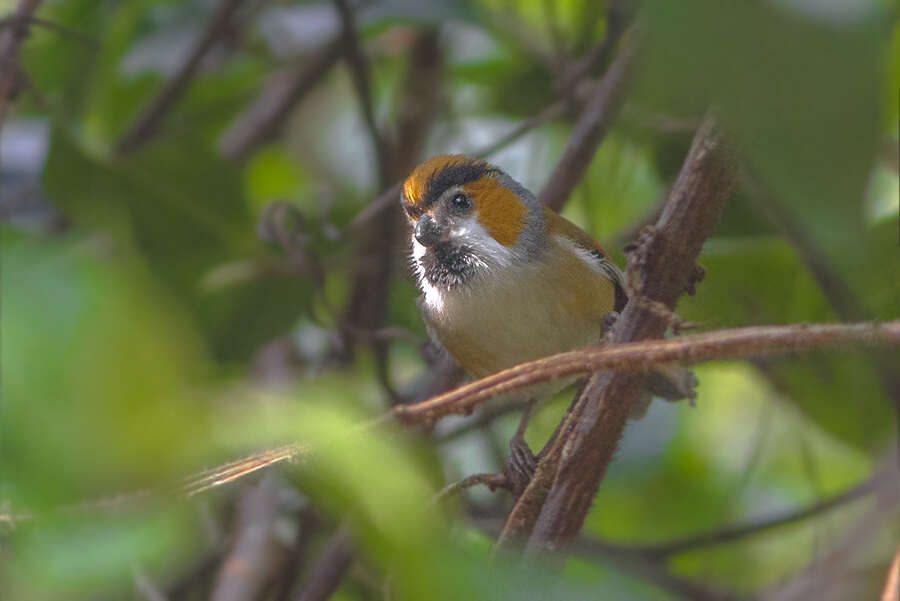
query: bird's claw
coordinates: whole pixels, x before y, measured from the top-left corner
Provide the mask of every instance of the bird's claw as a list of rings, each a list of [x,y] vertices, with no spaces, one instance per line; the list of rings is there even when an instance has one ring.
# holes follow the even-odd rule
[[[516,434],[510,441],[509,447],[510,453],[504,471],[508,482],[511,484],[512,492],[517,495],[521,494],[525,489],[531,480],[537,467],[537,458],[533,453],[521,434]]]

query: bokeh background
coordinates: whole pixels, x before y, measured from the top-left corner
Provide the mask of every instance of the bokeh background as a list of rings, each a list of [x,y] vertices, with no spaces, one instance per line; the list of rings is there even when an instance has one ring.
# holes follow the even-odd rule
[[[592,87],[627,45],[640,49],[612,127],[563,211],[624,262],[623,248],[656,214],[683,161],[694,132],[710,105],[742,161],[742,178],[701,258],[708,275],[678,313],[706,329],[762,324],[896,319],[900,314],[897,133],[900,48],[897,6],[887,1],[786,0],[718,1],[377,0],[343,3],[264,0],[47,0],[38,8],[24,44],[16,99],[0,135],[2,425],[0,429],[0,596],[4,599],[341,599],[877,599],[900,537],[896,468],[884,467],[896,453],[900,355],[892,350],[819,352],[797,357],[699,365],[697,407],[656,401],[645,419],[630,425],[572,556],[563,565],[492,562],[490,545],[513,501],[507,493],[476,488],[439,505],[431,499],[444,485],[472,473],[500,470],[518,415],[492,404],[472,417],[443,420],[429,431],[358,427],[390,407],[450,386],[459,377],[427,344],[406,259],[406,227],[392,197],[377,198],[431,153],[481,153],[538,192],[557,163]],[[186,479],[252,452],[299,443],[293,460],[199,492]],[[527,435],[535,448],[550,436],[572,394],[543,405]],[[317,593],[323,564],[339,570],[333,594]],[[16,3],[5,0],[0,14],[11,15]]]

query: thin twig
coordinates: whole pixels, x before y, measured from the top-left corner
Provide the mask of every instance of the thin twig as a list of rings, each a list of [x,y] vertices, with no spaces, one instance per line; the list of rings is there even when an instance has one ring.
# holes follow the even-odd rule
[[[222,0],[209,22],[203,34],[196,42],[188,54],[187,58],[172,77],[168,79],[154,97],[141,111],[132,126],[120,138],[115,147],[116,154],[125,155],[135,151],[155,135],[158,126],[164,116],[177,102],[198,70],[203,60],[219,38],[223,36],[231,25],[233,17],[244,0]]]
[[[368,65],[363,55],[358,39],[353,11],[347,0],[335,0],[342,24],[342,39],[344,56],[349,66],[355,91],[358,99],[360,109],[374,149],[379,177],[379,187],[387,186],[388,176],[388,147],[377,125],[371,91]]]
[[[659,558],[664,558],[693,551],[701,548],[728,543],[765,532],[773,529],[803,521],[842,506],[869,495],[884,481],[885,474],[880,472],[843,492],[805,507],[781,512],[746,523],[719,529],[657,544],[626,547],[629,551],[648,555]]]
[[[280,131],[291,110],[302,101],[331,70],[341,56],[342,48],[342,40],[334,40],[328,43],[311,57],[305,57],[301,64],[285,69],[274,74],[249,108],[239,115],[218,141],[218,149],[221,154],[232,159],[239,159],[248,156],[254,149],[274,136]]]
[[[15,24],[22,23],[30,25],[36,25],[60,34],[73,40],[95,49],[99,48],[100,43],[97,39],[82,32],[48,20],[32,16],[23,18],[13,15],[0,20],[0,29],[6,28]]]
[[[880,601],[900,601],[900,547],[899,547],[894,555],[889,567],[886,577]]]
[[[22,46],[28,34],[27,22],[31,19],[42,0],[20,0],[11,18],[16,19],[11,25],[0,30],[0,128],[5,119],[8,108],[18,88],[20,68],[19,61]]]
[[[628,82],[637,49],[632,44],[626,44],[598,85],[594,95],[575,124],[564,153],[540,194],[541,201],[555,210],[560,210],[582,179],[597,149],[604,138],[624,100]]]
[[[536,115],[522,122],[509,132],[480,149],[469,153],[473,156],[485,159],[513,143],[529,132],[546,123],[562,118],[567,113],[570,103],[569,99],[564,98],[553,102]],[[380,213],[396,203],[402,186],[402,181],[397,181],[378,196],[353,218],[347,230],[353,232],[358,232]],[[587,102],[587,98],[582,99],[579,86],[576,96],[580,102]],[[593,89],[598,89],[601,84],[597,84]]]
[[[842,599],[859,597],[848,595],[849,590],[838,585],[847,583],[853,557],[859,557],[862,550],[887,528],[896,531],[898,508],[900,493],[896,486],[897,463],[890,461],[887,467],[890,476],[880,483],[874,496],[874,507],[864,513],[845,529],[845,533],[841,540],[824,554],[813,557],[805,569],[801,571],[788,581],[780,584],[769,594],[759,596],[770,601],[799,601],[813,598],[823,601],[835,601]]]
[[[354,560],[354,552],[352,548],[348,529],[343,525],[329,541],[318,560],[312,568],[302,593],[297,597],[297,601],[326,601],[336,591]]]
[[[524,363],[415,404],[396,406],[390,411],[359,426],[364,431],[396,419],[405,424],[429,424],[446,415],[470,413],[486,399],[552,379],[587,374],[602,369],[615,369],[630,373],[646,371],[658,363],[693,363],[711,360],[736,359],[757,355],[857,346],[900,345],[900,320],[882,323],[840,324],[798,324],[790,326],[759,326],[718,331],[664,340],[653,340],[582,349]],[[165,492],[192,496],[275,465],[300,459],[308,452],[302,444],[292,444],[258,452],[187,478],[178,486]],[[114,508],[130,502],[145,501],[155,494],[149,491],[135,493],[69,507],[66,511],[83,511]],[[0,522],[12,525],[35,516],[27,512],[14,512],[8,508],[0,512]]]
[[[731,601],[742,598],[735,594],[703,585],[674,574],[666,568],[665,564],[647,557],[622,551],[614,547],[606,549],[584,545],[580,539],[572,544],[573,553],[584,556],[601,557],[612,564],[641,578],[668,592],[672,593],[683,599],[688,599],[692,601]]]
[[[842,321],[855,321],[871,319],[871,314],[829,258],[824,250],[809,233],[802,223],[794,218],[757,176],[746,168],[741,171],[741,183],[764,216],[781,231],[787,241],[792,245],[812,276],[816,280],[826,299]],[[886,395],[893,401],[897,434],[897,451],[900,458],[900,372],[896,368],[898,357],[872,356],[871,363],[878,375]]]
[[[740,598],[730,593],[707,587],[676,575],[669,571],[664,563],[652,557],[631,551],[628,547],[591,538],[581,537],[572,544],[571,552],[587,559],[600,559],[609,563],[624,571],[649,582],[656,586],[681,598],[696,601],[730,601]],[[499,534],[502,523],[495,518],[481,519],[474,520],[475,524],[491,537],[495,537]]]
[[[606,14],[606,32],[603,39],[584,57],[567,70],[558,87],[562,93],[567,94],[576,87],[578,82],[606,64],[611,56],[616,45],[626,29],[631,16],[627,1],[619,0],[613,0],[608,3]]]
[[[498,488],[507,488],[509,484],[505,473],[479,473],[467,477],[461,480],[452,483],[446,486],[433,496],[433,501],[438,502],[443,500],[449,496],[477,485],[486,485],[492,491]]]
[[[491,144],[471,154],[478,158],[485,158],[499,151],[517,140],[529,132],[546,123],[552,121],[562,118],[567,112],[569,104],[567,100],[558,100],[547,107],[533,117],[521,122],[509,132]]]
[[[546,381],[587,374],[604,369],[615,369],[633,373],[646,371],[656,364],[674,362],[688,364],[714,360],[737,359],[755,356],[849,346],[900,345],[900,320],[882,323],[836,324],[797,324],[786,326],[757,326],[716,331],[667,339],[657,339],[586,348],[558,354],[521,364],[467,384],[421,403],[395,407],[393,412],[400,421],[407,423],[428,423],[450,414],[469,414],[486,399],[518,390]]]

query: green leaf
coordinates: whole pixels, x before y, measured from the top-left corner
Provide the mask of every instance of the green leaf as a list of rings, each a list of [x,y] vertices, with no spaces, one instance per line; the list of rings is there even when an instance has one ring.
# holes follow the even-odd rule
[[[241,174],[233,166],[212,155],[207,147],[182,139],[177,145],[155,144],[130,157],[113,162],[89,156],[66,135],[56,131],[42,179],[48,196],[80,225],[113,236],[120,244],[134,245],[145,258],[151,270],[190,311],[205,334],[216,357],[227,361],[247,357],[261,344],[286,331],[311,299],[312,287],[304,277],[291,270],[277,256],[269,253],[255,237],[255,227],[242,192]],[[210,287],[209,277],[238,262],[248,265],[237,277],[220,279]]]
[[[882,54],[886,41],[874,22],[829,24],[781,11],[769,3],[710,0],[692,0],[676,3],[654,0],[647,4],[646,67],[641,78],[641,99],[669,111],[687,108],[689,113],[714,105],[728,134],[745,159],[800,220],[805,222],[835,256],[861,238],[863,221],[860,202],[873,161],[880,124],[882,85]]]
[[[0,313],[4,362],[2,451],[5,495],[33,510],[63,502],[80,502],[95,496],[141,489],[181,471],[181,465],[206,427],[196,385],[208,371],[201,342],[180,310],[149,275],[140,260],[124,249],[96,241],[73,239],[56,243],[36,242],[4,231],[2,283],[4,312]]]
[[[816,283],[790,247],[776,238],[714,239],[708,242],[700,260],[708,272],[694,297],[685,298],[679,306],[679,313],[684,319],[701,322],[712,328],[762,324],[834,321],[835,316]],[[800,357],[767,362],[761,365],[779,390],[817,424],[832,435],[861,449],[877,451],[891,433],[893,422],[890,405],[873,365],[866,355],[856,352],[830,351]]]

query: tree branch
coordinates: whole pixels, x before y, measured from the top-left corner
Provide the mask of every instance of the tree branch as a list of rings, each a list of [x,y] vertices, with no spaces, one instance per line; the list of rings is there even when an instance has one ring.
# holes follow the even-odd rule
[[[735,541],[783,526],[796,523],[811,518],[867,496],[884,483],[886,469],[841,493],[801,508],[781,512],[746,523],[689,536],[657,544],[622,547],[628,551],[661,558],[693,551],[698,549]]]
[[[900,547],[899,547],[894,555],[889,567],[886,578],[880,601],[900,601]]]
[[[379,168],[388,170],[379,174],[379,189],[388,182],[405,175],[421,158],[422,149],[438,112],[443,68],[443,57],[435,30],[425,30],[418,34],[411,50],[406,77],[397,95],[396,136],[387,154],[379,158]],[[367,229],[360,233],[353,271],[350,298],[340,324],[342,339],[349,350],[359,337],[357,333],[377,330],[383,327],[392,272],[399,259],[399,244],[404,225],[395,200],[392,211],[379,212]],[[388,346],[384,341],[372,340],[371,346],[375,356],[376,373],[383,388],[393,404],[401,400],[390,382],[388,360]],[[355,78],[360,89],[368,77],[359,75]],[[369,97],[360,95],[360,102],[364,104]],[[358,66],[355,71],[361,74],[366,71]],[[372,138],[378,144],[384,144],[383,140]],[[370,106],[367,113],[373,119]]]
[[[276,547],[270,535],[278,512],[278,483],[271,471],[255,486],[247,490],[240,498],[237,519],[237,533],[231,551],[223,563],[210,596],[211,601],[240,601],[256,598],[270,580],[279,566],[275,556]]]
[[[22,45],[28,34],[28,23],[41,3],[41,0],[20,0],[12,17],[12,23],[0,30],[0,128],[5,120],[8,107],[15,95],[19,84],[20,67],[19,63]]]
[[[812,276],[818,284],[825,298],[842,321],[855,321],[871,319],[871,314],[834,265],[822,248],[808,232],[772,194],[758,177],[745,168],[741,174],[741,183],[762,214],[776,227],[781,231],[785,238],[794,248]],[[898,445],[900,445],[900,372],[895,368],[899,356],[872,356],[872,364],[878,375],[886,394],[893,402],[897,423]]]
[[[468,415],[486,399],[551,380],[589,374],[598,370],[614,369],[633,374],[647,371],[657,364],[674,362],[686,364],[831,348],[853,345],[900,345],[900,320],[880,324],[867,322],[855,324],[797,324],[785,326],[758,326],[721,330],[701,334],[592,347],[571,351],[524,363],[469,383],[420,403],[394,407],[393,414],[403,423],[430,423],[444,416],[453,414]]]
[[[567,113],[570,103],[570,98],[562,98],[552,103],[535,116],[522,122],[511,131],[481,149],[469,154],[479,158],[486,158],[511,144],[532,130],[548,122],[561,118]],[[396,182],[378,196],[354,218],[348,229],[352,231],[359,231],[380,213],[396,203],[402,184],[402,180]],[[600,91],[604,88],[625,88],[616,83],[605,78],[594,86],[586,86],[594,92],[592,98],[598,101],[604,94]],[[591,101],[583,93],[583,87],[577,85],[580,80],[572,79],[565,89],[574,88],[576,101],[586,104]],[[615,98],[610,100],[610,111],[601,120],[611,122],[616,113]],[[576,67],[575,73],[580,76],[587,76],[587,70]],[[608,123],[600,123],[599,128],[608,129]],[[599,145],[605,134],[605,130],[595,144]]]
[[[115,147],[115,154],[126,155],[136,150],[154,136],[163,117],[179,100],[209,51],[228,28],[243,0],[222,0],[209,22],[204,32],[191,49],[186,60],[174,75],[166,81],[156,95],[142,110],[131,128],[120,138]]]
[[[633,39],[631,44],[626,44],[598,85],[594,93],[574,127],[563,155],[540,194],[541,201],[555,210],[560,210],[582,179],[596,151],[609,129],[624,100],[636,53],[636,48]]]
[[[714,130],[712,120],[708,118],[696,135],[690,151],[656,227],[648,229],[630,249],[629,262],[630,300],[611,331],[610,341],[617,344],[661,337],[669,325],[677,298],[693,287],[698,275],[695,261],[706,238],[717,221],[726,197],[730,193],[734,179],[733,164]],[[633,372],[602,371],[594,374],[572,411],[565,418],[553,445],[540,461],[534,478],[513,509],[499,541],[502,546],[529,537],[529,548],[562,548],[577,535],[617,446],[629,414],[641,391],[641,376]]]
[[[508,488],[510,484],[504,473],[478,473],[452,483],[446,486],[434,495],[434,502],[440,501],[451,495],[474,486],[481,485],[487,485],[492,492],[497,488]]]
[[[297,601],[326,601],[336,591],[354,560],[354,554],[347,528],[342,526],[330,540],[312,569],[308,578],[303,592],[297,597]]]
[[[101,43],[95,38],[77,30],[73,29],[52,21],[36,17],[28,17],[22,18],[15,15],[0,19],[0,30],[18,23],[38,26],[80,43],[93,49],[98,49]]]
[[[375,115],[370,86],[370,81],[367,63],[362,53],[358,40],[353,12],[347,0],[335,0],[342,24],[342,41],[345,58],[348,64],[364,121],[374,148],[379,177],[379,187],[385,187],[389,181],[388,168],[388,146],[378,128]]]
[[[343,47],[341,40],[334,40],[323,47],[311,57],[304,57],[303,61],[295,66],[284,69],[275,74],[257,97],[251,106],[240,114],[218,141],[219,152],[228,158],[237,159],[245,158],[257,147],[277,134],[282,127],[291,110],[327,75],[341,56]]]

